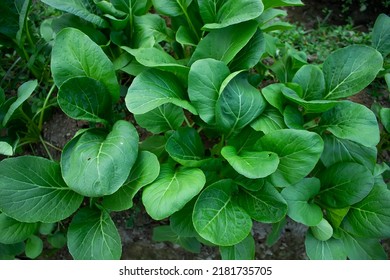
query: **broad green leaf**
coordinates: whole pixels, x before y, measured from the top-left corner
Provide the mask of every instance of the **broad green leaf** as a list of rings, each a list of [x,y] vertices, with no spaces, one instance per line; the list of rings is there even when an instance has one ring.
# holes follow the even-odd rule
[[[269,107],[265,109],[265,110],[257,119],[250,124],[251,127],[257,131],[261,131],[267,134],[273,131],[287,128],[283,117],[279,112],[279,111],[274,108]]]
[[[253,151],[243,150],[238,152],[235,147],[231,146],[226,146],[221,150],[221,154],[238,173],[243,175],[248,178],[252,179],[263,178],[273,173],[277,168],[279,163],[279,159],[277,154],[270,152],[263,151],[261,152],[257,151]]]
[[[112,109],[111,104],[112,104],[110,95],[103,83],[94,79],[87,77],[76,77],[66,80],[60,87],[57,100],[60,107],[67,115],[74,119],[97,122],[107,123],[107,117],[110,117]]]
[[[28,258],[33,259],[37,258],[42,252],[43,250],[43,241],[37,236],[33,235],[27,240],[25,248],[25,253]]]
[[[239,53],[250,40],[256,32],[257,28],[257,22],[253,21],[246,22],[223,28],[224,29],[213,30],[208,33],[199,43],[192,56],[189,63],[190,65],[197,61],[201,59],[208,58],[212,58],[223,62],[227,64]]]
[[[116,76],[113,64],[112,63],[101,48],[85,34],[77,29],[73,28],[66,28],[57,34],[55,42],[52,51],[51,68],[55,84],[59,87],[68,79],[76,77],[90,77],[102,83],[111,95],[113,102],[118,101],[120,93],[119,85]]]
[[[377,238],[390,238],[390,191],[386,187],[374,186],[371,192],[363,200],[356,204],[351,206],[351,208],[346,218],[346,229],[358,237]]]
[[[212,125],[215,124],[215,107],[218,99],[221,86],[226,77],[230,74],[229,68],[223,62],[212,59],[201,59],[192,64],[189,74],[188,83],[188,92],[191,102],[198,112],[201,119],[207,123]]]
[[[302,87],[303,91],[301,98],[307,101],[314,100],[322,99],[323,95],[325,91],[325,83],[324,76],[322,70],[318,66],[312,65],[305,65],[299,69],[297,73],[294,76],[292,82],[298,84]]]
[[[119,260],[122,252],[122,248],[120,236],[117,229],[108,212],[90,208],[83,208],[74,216],[71,223],[70,223],[67,235],[67,245],[70,253],[75,260]]]
[[[372,33],[372,46],[376,49],[385,57],[390,53],[390,18],[388,15],[384,14],[380,14],[376,20]]]
[[[287,16],[287,11],[280,9],[269,8],[265,10],[264,11],[257,20],[260,22],[260,27],[276,18],[281,17],[283,17]]]
[[[202,160],[204,157],[204,148],[203,143],[196,129],[188,127],[181,127],[171,135],[166,144],[166,150],[173,159],[184,165],[187,163],[190,163]]]
[[[227,136],[231,136],[235,132],[237,132],[246,126],[259,116],[264,111],[266,104],[264,99],[258,90],[249,83],[247,79],[247,74],[241,73],[236,76],[231,80],[228,83],[221,93],[216,105],[216,121],[218,128],[224,132]]]
[[[196,110],[186,99],[186,94],[184,88],[174,74],[155,69],[151,69],[143,72],[134,79],[128,90],[126,98],[126,105],[130,112],[137,114],[144,114],[166,103],[171,103],[187,110],[194,114],[198,114]]]
[[[150,0],[111,0],[111,1],[116,8],[122,11],[126,12],[130,12],[131,15],[135,15],[140,16],[138,15],[143,15],[149,10],[151,5]]]
[[[285,187],[297,183],[311,172],[319,160],[323,150],[323,141],[319,135],[315,133],[302,130],[286,129],[271,132],[263,137],[259,140],[262,150],[275,152],[279,156],[280,162],[277,171],[270,175],[271,182],[277,187]]]
[[[102,203],[104,207],[112,211],[123,211],[129,209],[133,206],[133,199],[140,189],[145,186],[151,183],[158,177],[160,169],[160,165],[156,156],[150,152],[144,151],[140,151],[137,158],[135,163],[130,172],[130,174],[126,181],[123,185],[118,191],[111,195],[105,196]]]
[[[254,35],[241,51],[236,55],[229,65],[232,72],[241,70],[245,69],[249,69],[255,66],[260,60],[265,51],[265,40],[262,32],[259,28]]]
[[[305,244],[306,252],[310,260],[345,260],[347,257],[342,241],[337,239],[332,238],[326,241],[320,241],[314,237],[310,230],[306,234]]]
[[[285,108],[284,113],[283,111],[284,122],[288,128],[295,129],[304,129],[304,118],[301,111],[296,106],[288,105]]]
[[[332,208],[343,208],[356,203],[360,201],[368,195],[373,187],[374,183],[374,178],[371,172],[364,166],[356,163],[346,162],[341,162],[335,164],[324,170],[317,175],[321,182],[321,190],[319,194],[322,203]]]
[[[336,209],[327,207],[326,210],[327,217],[330,223],[334,229],[338,229],[340,226],[346,215],[347,215],[350,208],[349,205],[348,207]]]
[[[363,105],[347,101],[343,101],[338,104],[332,109],[323,114],[319,123],[321,129],[325,131],[330,132],[338,138],[350,140],[368,147],[376,146],[380,140],[378,124],[374,113],[369,109]]]
[[[25,248],[25,246],[24,242],[19,242],[21,243],[11,244],[4,244],[0,243],[0,260],[14,260],[16,256],[23,253]]]
[[[202,12],[208,10],[212,7],[209,6],[215,5],[216,0],[209,0],[207,1],[198,1],[201,14],[206,15],[202,17],[205,23],[206,23],[203,28],[206,29],[218,29],[250,20],[255,19],[260,16],[264,9],[263,4],[261,0],[233,0],[219,1],[217,9],[213,11],[215,14],[212,20],[210,22],[209,13]]]
[[[67,239],[64,233],[60,232],[58,232],[52,235],[47,236],[47,240],[49,243],[53,248],[57,248],[59,249],[63,247],[67,244]]]
[[[379,113],[380,119],[384,127],[389,134],[390,132],[390,108],[382,108]]]
[[[176,33],[176,41],[181,44],[184,45],[196,46],[198,42],[197,43],[197,39],[195,35],[189,28],[189,27],[181,25]]]
[[[201,191],[206,181],[204,174],[200,169],[194,168],[180,167],[176,168],[167,164],[161,166],[159,177],[155,181],[144,189],[142,196],[142,200],[148,214],[155,220],[161,220],[168,217],[181,209],[194,197]]]
[[[16,35],[20,27],[19,23],[20,11],[22,7],[24,1],[6,0],[2,0],[4,1],[0,1],[0,34],[1,34],[13,39],[16,39]]]
[[[282,92],[282,89],[286,87],[286,85],[279,83],[275,83],[277,84],[272,84],[262,88],[261,92],[264,97],[269,104],[275,108],[282,114],[283,114],[286,101],[284,96]]]
[[[280,221],[272,224],[272,230],[268,235],[266,240],[266,244],[270,247],[274,245],[280,238],[282,234],[282,231],[284,227],[286,224],[286,218],[285,218]]]
[[[278,7],[295,6],[303,6],[304,4],[302,1],[298,0],[264,0],[261,2],[263,2],[265,9],[267,9],[271,7]]]
[[[38,223],[23,223],[9,217],[6,214],[2,213],[0,215],[0,243],[7,244],[12,244],[20,242],[25,240],[32,235],[36,231],[38,227]]]
[[[164,51],[156,48],[148,48],[132,49],[125,47],[121,48],[125,50],[135,56],[136,60],[141,64],[147,67],[151,68],[155,68],[160,70],[167,71],[173,73],[177,77],[181,78],[183,81],[187,80],[189,69],[189,67],[181,64],[174,58]]]
[[[53,232],[57,225],[56,223],[42,223],[39,225],[39,229],[38,229],[40,234],[45,235],[49,235]]]
[[[109,27],[109,24],[102,18],[95,14],[95,11],[91,8],[94,4],[89,0],[86,1],[82,0],[69,0],[65,1],[59,0],[41,0],[46,4],[51,6],[59,10],[66,12],[71,13],[80,17],[81,18],[99,26],[99,27],[104,28]]]
[[[371,171],[373,171],[375,167],[377,155],[377,151],[376,147],[366,147],[362,145],[352,141],[338,138],[332,135],[327,135],[323,135],[324,145],[324,150],[321,156],[321,160],[326,167],[328,167],[336,163],[341,162],[355,162],[361,164],[365,166]]]
[[[137,122],[137,124],[155,134],[157,134],[171,130],[176,130],[181,126],[184,121],[184,114],[183,109],[172,104],[168,103],[160,106],[148,112],[143,114],[135,115],[134,116]]]
[[[180,210],[176,212],[170,216],[170,226],[173,231],[178,235],[184,237],[196,237],[197,233],[193,225],[192,214],[196,200],[197,199],[193,199],[188,203]]]
[[[244,150],[257,150],[257,142],[264,134],[261,132],[256,131],[249,126],[246,126],[239,134],[235,135],[229,139],[227,143],[229,145],[227,146],[232,146],[236,149],[238,153]]]
[[[182,15],[183,13],[187,11],[188,6],[191,4],[192,0],[173,0],[166,2],[161,1],[157,0],[152,0],[153,5],[156,10],[161,14],[173,17]]]
[[[282,92],[285,98],[295,103],[300,105],[305,109],[305,113],[320,113],[325,112],[331,109],[336,106],[339,102],[340,101],[324,100],[315,100],[307,101],[302,98],[293,90],[289,88],[286,87],[282,89]]]
[[[322,241],[326,241],[330,239],[332,237],[333,233],[333,229],[332,227],[326,219],[322,218],[318,224],[316,226],[310,227],[312,233],[314,237],[318,240]]]
[[[287,202],[288,206],[288,210],[287,214],[290,218],[299,223],[309,226],[315,226],[319,224],[323,217],[322,210],[319,206],[311,201],[318,193],[320,190],[320,181],[316,178],[306,178],[301,180],[301,181],[282,190],[281,194]]]
[[[131,123],[119,119],[114,125],[112,129],[108,134],[103,129],[92,129],[72,139],[65,147],[62,154],[61,159],[62,174],[65,181],[71,189],[85,196],[96,197],[113,194],[123,185],[128,177],[131,169],[136,160],[138,152],[138,135],[134,127]]]
[[[183,248],[193,253],[199,254],[200,253],[201,245],[199,241],[194,237],[187,237],[179,235],[174,232],[170,226],[160,226],[153,229],[153,235],[152,237],[153,241],[160,242],[166,242],[166,241],[174,243],[179,245]]]
[[[254,220],[265,223],[274,223],[279,221],[283,219],[287,213],[287,203],[278,191],[270,184],[266,183],[260,190],[256,192],[252,192],[245,189],[241,189],[238,198],[239,204]]]
[[[17,99],[11,104],[8,110],[3,119],[2,124],[4,126],[6,126],[8,122],[12,117],[15,112],[31,95],[34,91],[38,85],[37,79],[32,81],[28,81],[21,85],[18,89],[17,95]]]
[[[281,21],[273,21],[265,24],[261,25],[261,30],[264,32],[270,33],[273,31],[281,31],[290,30],[296,27],[294,25],[287,22]]]
[[[238,173],[231,167],[229,168],[227,167],[223,170],[226,172],[226,176],[225,174],[223,175],[231,179],[238,185],[250,191],[258,191],[263,187],[265,183],[265,179],[250,179]]]
[[[383,59],[380,53],[376,50],[370,47],[361,45],[352,45],[336,51],[331,54],[325,61],[323,65],[323,71],[325,80],[326,90],[324,99],[337,99],[347,97],[355,94],[367,87],[376,77],[376,76],[381,69],[383,64]]]
[[[247,235],[249,236],[239,243],[232,246],[226,247],[219,247],[220,255],[221,253],[222,260],[253,260],[255,256],[255,241],[252,235]]]
[[[167,154],[165,147],[167,139],[163,136],[159,135],[153,135],[149,137],[147,137],[144,141],[143,140],[139,146],[140,150],[152,152],[154,154],[159,158],[163,157],[162,156]]]
[[[196,202],[192,217],[195,228],[201,237],[216,245],[223,246],[232,246],[244,240],[249,234],[252,227],[252,222],[250,216],[240,207],[236,204],[233,198],[234,187],[232,180],[221,180],[209,186],[201,193]]]
[[[8,143],[4,141],[0,141],[0,155],[11,156],[14,154],[14,150],[12,146]]]
[[[21,156],[19,157],[6,159],[0,162],[0,210],[8,216],[21,222],[29,223],[40,222],[50,223],[64,220],[76,211],[82,203],[83,197],[71,190],[65,183],[61,176],[60,165],[56,163],[43,158],[30,156]]]
[[[350,260],[387,260],[388,258],[386,253],[379,240],[375,239],[371,239],[363,238],[356,237],[346,231],[342,231],[342,242],[343,240],[345,250],[347,255]]]

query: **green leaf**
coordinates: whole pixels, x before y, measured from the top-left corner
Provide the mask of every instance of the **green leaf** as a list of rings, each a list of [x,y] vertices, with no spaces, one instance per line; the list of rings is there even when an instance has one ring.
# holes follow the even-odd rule
[[[22,242],[14,244],[4,244],[0,243],[0,260],[14,260],[16,256],[24,252],[25,248],[25,244]]]
[[[111,132],[107,133],[101,129],[92,129],[72,139],[65,147],[62,154],[61,159],[62,174],[65,181],[71,189],[85,196],[96,197],[113,194],[121,187],[128,177],[131,169],[134,164],[138,154],[138,135],[134,127],[131,123],[119,119],[114,125]]]
[[[285,187],[297,183],[311,172],[319,160],[323,150],[323,141],[319,135],[315,133],[302,130],[285,129],[271,132],[260,139],[259,144],[263,150],[275,152],[279,157],[280,161],[277,171],[270,175],[271,182],[278,187]]]
[[[197,233],[193,225],[192,214],[196,200],[197,199],[193,199],[188,203],[180,210],[176,212],[170,216],[170,226],[173,231],[178,235],[182,237],[196,237]]]
[[[273,108],[269,107],[265,109],[265,110],[257,119],[250,124],[251,127],[255,130],[264,132],[264,134],[267,134],[273,131],[287,128],[283,117],[279,112],[279,111]]]
[[[219,1],[218,4],[220,4],[216,7],[216,0],[209,0],[207,1],[198,1],[199,5],[199,9],[203,20],[206,23],[203,28],[206,29],[218,29],[250,20],[255,19],[260,16],[264,9],[262,1],[258,0],[233,0]],[[214,11],[210,11],[211,8]],[[210,17],[212,14],[212,18]]]
[[[159,135],[153,135],[149,137],[148,137],[140,144],[139,149],[145,151],[149,151],[156,155],[159,158],[163,157],[162,156],[167,154],[165,148],[166,143],[167,139],[163,136]]]
[[[69,116],[74,119],[97,122],[107,123],[107,117],[110,117],[112,109],[111,106],[111,97],[104,84],[94,79],[87,77],[74,77],[76,78],[71,78],[64,82],[60,88],[57,99],[59,105],[64,112]]]
[[[39,226],[39,233],[43,235],[47,235],[51,234],[56,227],[58,225],[55,223],[41,223]]]
[[[286,188],[282,190],[281,194],[287,202],[288,206],[288,210],[287,215],[295,221],[303,224],[309,226],[315,226],[319,224],[323,217],[322,210],[319,206],[311,201],[318,193],[320,190],[320,181],[316,178],[305,178],[299,182]]]
[[[258,191],[263,187],[265,183],[265,179],[250,179],[238,173],[231,167],[229,169],[228,167],[223,170],[226,172],[226,176],[231,179],[238,185],[250,191]]]
[[[28,258],[33,259],[37,258],[42,252],[43,250],[43,241],[38,237],[33,235],[27,240],[25,249],[25,253]]]
[[[76,211],[82,203],[83,197],[74,192],[66,185],[61,176],[60,166],[56,163],[43,158],[30,156],[21,156],[19,157],[6,159],[0,162],[0,210],[8,216],[19,221],[28,223],[41,222],[49,223],[63,220],[68,217]]]
[[[332,227],[326,219],[322,218],[318,224],[316,226],[310,227],[312,233],[314,237],[318,240],[322,241],[326,241],[330,239],[332,237],[333,233],[333,229]]]
[[[67,243],[69,251],[73,258],[77,260],[119,260],[122,252],[122,248],[120,236],[114,223],[107,212],[89,208],[83,208],[74,216],[71,223],[70,223],[67,235]]]
[[[134,79],[128,90],[126,98],[126,105],[130,112],[137,114],[144,114],[166,103],[171,103],[187,110],[194,114],[197,114],[196,109],[186,100],[186,96],[185,90],[178,79],[174,74],[155,69],[151,69],[143,72]]]
[[[177,130],[181,126],[184,121],[184,114],[183,109],[172,104],[168,103],[160,106],[148,112],[143,114],[135,115],[134,116],[137,122],[137,124],[155,134],[157,134],[171,130]]]
[[[373,171],[375,167],[377,155],[377,151],[376,147],[366,147],[362,145],[352,141],[338,138],[332,135],[327,135],[323,135],[324,145],[324,150],[321,156],[321,160],[326,167],[328,167],[336,163],[341,162],[355,162],[361,164],[365,166],[371,171]]]
[[[278,7],[295,6],[303,6],[304,4],[302,1],[298,0],[262,0],[262,1],[264,4],[265,9],[267,9],[273,7]]]
[[[286,224],[286,218],[285,218],[280,221],[272,224],[272,230],[268,235],[266,241],[267,246],[271,247],[272,246],[276,244],[276,243],[280,238],[282,234],[282,231],[284,227]]]
[[[326,241],[320,241],[314,237],[310,230],[306,234],[305,244],[306,252],[310,260],[345,260],[347,257],[342,241],[332,238]]]
[[[11,156],[14,154],[14,150],[12,146],[8,143],[4,141],[0,141],[0,155]]]
[[[66,12],[71,13],[100,27],[103,28],[109,27],[108,23],[103,19],[94,13],[91,7],[92,7],[90,1],[78,0],[70,0],[66,1],[56,0],[41,0],[46,4],[51,6],[59,10]]]
[[[379,113],[380,119],[384,127],[389,134],[390,132],[390,108],[382,108]]]
[[[321,129],[325,131],[330,132],[338,138],[350,140],[368,147],[376,146],[379,142],[380,136],[378,124],[374,113],[369,109],[363,105],[347,101],[343,101],[338,104],[332,109],[324,113],[319,123]]]
[[[254,21],[249,21],[220,29],[210,31],[199,43],[189,62],[190,65],[201,59],[208,58],[212,58],[223,62],[227,64],[239,53],[250,40],[256,32],[258,23]]]
[[[254,220],[265,223],[274,223],[279,221],[283,219],[287,213],[287,203],[278,191],[270,184],[266,183],[260,190],[256,192],[252,192],[245,189],[241,189],[238,198],[239,204]]]
[[[34,91],[38,85],[37,79],[32,81],[29,81],[22,84],[18,89],[17,95],[17,99],[11,104],[8,110],[3,119],[2,124],[4,126],[6,126],[9,121],[12,117],[17,109],[29,98]]]
[[[58,232],[52,235],[47,236],[47,240],[52,247],[55,248],[59,249],[63,247],[67,244],[67,239],[64,233],[60,232]]]
[[[284,97],[293,102],[300,105],[305,109],[305,113],[320,113],[325,112],[331,109],[340,103],[338,102],[340,101],[324,100],[315,100],[307,101],[300,97],[297,92],[289,88],[286,87],[282,89],[282,92],[284,96]]]
[[[234,202],[233,197],[234,186],[232,180],[221,180],[206,188],[201,194],[196,202],[192,217],[193,219],[194,227],[201,237],[214,244],[221,246],[232,246],[244,240],[248,235],[252,227],[252,222],[250,216],[240,207]]]
[[[231,136],[233,132],[237,132],[246,126],[259,116],[264,111],[266,104],[264,99],[258,90],[248,82],[246,73],[242,73],[237,75],[227,83],[226,87],[222,91],[216,105],[216,122],[219,129],[225,132],[227,136]]]
[[[372,31],[372,46],[376,49],[385,57],[390,53],[390,18],[388,15],[384,14],[380,14],[377,18]]]
[[[166,241],[174,243],[179,245],[185,249],[193,253],[199,254],[200,253],[201,245],[199,241],[195,238],[193,237],[187,237],[181,236],[175,233],[170,226],[160,226],[153,229],[153,238],[152,236],[153,241],[160,242],[166,242]]]
[[[343,208],[356,203],[360,201],[368,195],[373,187],[374,183],[374,178],[371,172],[366,167],[356,163],[344,162],[340,162],[327,168],[317,175],[321,182],[321,190],[319,194],[322,203],[332,208]]]
[[[254,35],[241,51],[236,55],[229,65],[232,72],[241,70],[245,69],[249,69],[255,66],[260,60],[265,51],[265,41],[263,33],[259,28]]]
[[[370,47],[361,45],[352,45],[336,51],[331,54],[325,61],[323,65],[323,70],[326,88],[326,94],[325,99],[337,99],[347,97],[355,94],[367,87],[376,77],[376,76],[381,69],[383,64],[383,59],[380,53],[376,50]]]
[[[223,261],[224,260],[253,260],[255,256],[255,241],[252,235],[247,235],[249,236],[239,243],[235,244],[234,246],[224,247],[219,247],[220,253]]]
[[[202,59],[192,63],[188,79],[188,92],[191,102],[198,112],[201,119],[207,123],[212,125],[215,124],[215,107],[218,99],[221,86],[226,77],[230,74],[229,68],[223,62],[212,59]]]
[[[187,11],[188,6],[191,4],[192,0],[173,0],[168,2],[164,2],[157,0],[152,0],[153,5],[156,10],[160,13],[167,16],[171,16],[173,17],[182,15],[184,11]]]
[[[283,114],[286,101],[284,96],[282,92],[282,89],[286,87],[286,85],[279,83],[275,83],[277,84],[272,84],[262,88],[261,92],[264,97],[269,104],[275,108],[282,114]]]
[[[23,223],[13,219],[9,217],[6,214],[2,213],[0,215],[0,243],[7,244],[12,244],[20,242],[25,240],[33,234],[37,230],[38,224],[36,223]]]
[[[304,118],[301,111],[296,106],[288,105],[285,108],[283,115],[284,117],[284,122],[288,128],[295,129],[304,129]]]
[[[303,91],[301,98],[308,101],[322,99],[323,95],[325,91],[325,82],[323,73],[319,67],[314,65],[305,65],[301,68],[300,68],[294,76],[292,82],[298,84],[302,87]]]
[[[151,183],[158,177],[160,169],[160,165],[158,161],[157,156],[149,152],[145,151],[140,151],[128,178],[121,188],[113,194],[108,196],[105,196],[102,203],[104,207],[112,211],[123,211],[129,209],[133,206],[133,199],[140,189],[145,186]]]
[[[390,238],[390,191],[384,186],[374,186],[371,192],[363,200],[356,204],[351,206],[351,208],[346,218],[346,229],[358,237],[377,238]]]
[[[204,148],[203,143],[196,129],[188,127],[181,127],[171,135],[166,144],[166,150],[173,159],[180,163],[184,165],[193,163],[202,160],[204,157]]]
[[[241,151],[237,151],[235,147],[231,146],[226,146],[221,150],[221,154],[237,172],[243,175],[248,178],[255,179],[259,178],[263,178],[273,173],[277,168],[279,163],[279,159],[277,154],[271,152],[261,151],[263,152],[253,151],[249,151],[245,150]]]
[[[201,191],[206,181],[206,179],[202,171],[196,168],[178,167],[176,169],[168,164],[163,164],[161,167],[159,176],[155,181],[144,189],[142,196],[142,200],[148,214],[155,220],[161,220],[168,217],[181,209],[194,197]]]
[[[376,239],[358,238],[347,232],[343,231],[342,234],[342,242],[343,240],[345,250],[347,255],[350,260],[387,260],[388,258],[386,253],[379,240]]]
[[[347,215],[350,208],[349,205],[348,207],[337,209],[327,207],[326,210],[327,217],[333,228],[338,229],[340,226],[346,215]]]
[[[55,84],[60,88],[64,82],[71,78],[78,77],[90,77],[102,83],[111,95],[113,102],[117,102],[119,100],[120,90],[116,76],[114,66],[102,49],[84,33],[74,28],[66,28],[57,34],[55,42],[52,51],[51,68]]]

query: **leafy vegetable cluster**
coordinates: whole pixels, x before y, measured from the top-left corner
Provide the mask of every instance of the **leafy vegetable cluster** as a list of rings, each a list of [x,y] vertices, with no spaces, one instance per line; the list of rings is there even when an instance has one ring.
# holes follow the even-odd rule
[[[288,25],[277,19],[286,13],[276,7],[303,4],[299,1],[243,0],[178,0],[172,1],[122,0],[100,1],[75,0],[71,1],[41,0],[47,4],[66,13],[45,22],[45,38],[53,43],[51,69],[55,84],[58,88],[57,104],[69,117],[90,122],[90,128],[80,130],[64,148],[59,163],[36,156],[19,156],[0,161],[0,243],[13,254],[20,251],[25,239],[35,250],[42,241],[36,236],[37,230],[72,217],[66,236],[69,251],[75,259],[120,259],[122,250],[120,236],[110,216],[111,212],[129,210],[133,205],[133,199],[142,188],[142,202],[148,214],[155,220],[169,219],[170,225],[154,229],[158,240],[176,242],[190,251],[197,252],[202,244],[219,246],[222,259],[254,259],[255,243],[251,233],[253,221],[273,224],[272,242],[276,241],[287,217],[308,227],[305,244],[309,259],[383,259],[387,257],[380,243],[381,239],[390,237],[390,192],[382,176],[388,168],[386,164],[377,164],[377,145],[381,139],[375,114],[365,107],[345,99],[364,89],[376,78],[390,52],[389,16],[381,15],[374,29],[372,46],[354,45],[335,51],[320,65],[308,65],[305,54],[287,46],[280,52],[271,31],[283,29]],[[20,94],[2,119],[4,127],[13,113],[32,92],[36,82],[29,82],[20,87]],[[136,128],[119,113],[123,101],[139,126],[151,132],[151,136],[140,140]],[[128,88],[118,83],[118,77],[135,76]],[[275,83],[268,83],[270,76]]]

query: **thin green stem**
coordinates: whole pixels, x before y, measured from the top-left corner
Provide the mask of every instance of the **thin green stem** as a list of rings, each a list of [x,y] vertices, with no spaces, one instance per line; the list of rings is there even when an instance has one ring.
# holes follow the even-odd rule
[[[193,127],[193,124],[191,124],[187,117],[184,115],[185,123],[186,121],[187,126],[192,127]]]
[[[20,55],[14,62],[8,70],[2,79],[0,83],[0,87],[2,85],[6,78],[10,73],[12,70],[17,64],[21,59]]]
[[[40,134],[39,137],[39,138],[46,152],[50,159],[50,160],[54,161],[54,160],[44,140]]]
[[[55,84],[53,84],[49,91],[49,92],[44,102],[40,116],[39,123],[38,122],[38,127],[39,131],[42,131],[43,124],[43,120],[46,107],[47,109],[47,104],[51,96],[54,91],[55,87]]]
[[[47,141],[45,141],[46,145],[47,145],[56,150],[60,152],[62,152],[62,149],[59,148]]]

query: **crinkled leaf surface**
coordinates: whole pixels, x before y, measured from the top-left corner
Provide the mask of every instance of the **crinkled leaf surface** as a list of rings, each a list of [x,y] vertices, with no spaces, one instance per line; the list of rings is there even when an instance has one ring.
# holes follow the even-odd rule
[[[279,156],[280,162],[276,171],[270,175],[271,182],[278,187],[285,187],[298,182],[311,172],[320,158],[323,150],[323,141],[319,135],[315,133],[302,130],[287,129],[270,132],[259,140],[262,150],[275,152]]]
[[[355,94],[367,87],[375,78],[382,67],[383,63],[383,59],[380,53],[373,48],[361,45],[353,45],[337,50],[328,56],[323,65],[323,71],[325,80],[326,90],[325,99],[337,99],[350,96]]]
[[[83,208],[74,216],[68,230],[67,237],[67,243],[70,254],[77,260],[119,260],[121,256],[122,250],[121,240],[117,229],[108,212],[89,208]]]
[[[311,201],[318,193],[320,190],[320,183],[319,179],[312,177],[314,178],[306,178],[301,180],[301,181],[282,190],[281,194],[287,202],[288,206],[288,211],[287,215],[295,221],[303,224],[309,226],[315,226],[319,224],[323,217],[322,210],[319,206]]]
[[[150,69],[143,72],[134,79],[128,90],[126,98],[126,105],[130,112],[137,114],[144,114],[164,104],[171,103],[187,110],[194,114],[198,114],[196,110],[186,99],[186,94],[184,88],[174,74],[155,69]]]
[[[67,186],[62,178],[59,164],[40,157],[26,156],[19,157],[6,159],[0,162],[0,210],[8,216],[21,222],[31,223],[38,222],[43,222],[48,223],[60,221],[68,217],[76,211],[84,198],[76,193]]]
[[[332,208],[343,208],[356,203],[360,201],[368,195],[373,187],[374,183],[374,178],[371,172],[364,166],[356,163],[348,162],[340,162],[327,168],[317,175],[321,182],[321,190],[319,194],[322,203]]]
[[[111,195],[104,197],[103,202],[103,206],[108,209],[114,211],[123,211],[129,209],[133,206],[133,199],[140,189],[145,186],[151,183],[158,177],[160,169],[160,165],[158,161],[157,156],[150,152],[146,151],[140,151],[136,161],[130,172],[130,174],[128,178],[121,188],[118,191]]]
[[[221,246],[232,246],[244,240],[248,235],[252,227],[252,222],[250,217],[242,208],[237,205],[233,199],[234,193],[233,195],[234,186],[232,180],[221,180],[207,187],[198,198],[196,202],[192,217],[193,219],[194,227],[201,237],[214,244]]]
[[[0,243],[7,244],[12,244],[20,242],[25,240],[32,235],[36,231],[38,227],[38,223],[23,223],[9,217],[6,214],[2,213],[0,215]]]
[[[323,114],[319,123],[321,129],[331,132],[334,135],[339,138],[353,141],[368,147],[375,146],[377,145],[380,139],[379,133],[379,129],[375,115],[372,111],[363,105],[347,101],[339,103],[332,109]]]
[[[85,34],[77,29],[73,28],[66,28],[57,34],[55,42],[52,51],[51,68],[55,84],[59,87],[68,79],[76,77],[90,77],[102,83],[111,95],[113,101],[115,102],[119,99],[120,91],[113,64],[101,48]]]
[[[108,134],[103,129],[96,129],[90,130],[72,139],[64,148],[61,159],[62,174],[65,181],[71,189],[83,195],[91,197],[96,197],[113,194],[121,187],[128,177],[131,169],[138,155],[138,143],[139,137],[133,125],[127,121],[120,120],[115,123],[112,129]]]
[[[201,191],[206,181],[205,175],[201,170],[196,168],[180,167],[176,168],[167,163],[161,166],[159,177],[154,182],[146,187],[145,188],[142,195],[142,200],[148,214],[155,220],[161,220],[168,217],[181,209],[194,197]]]

